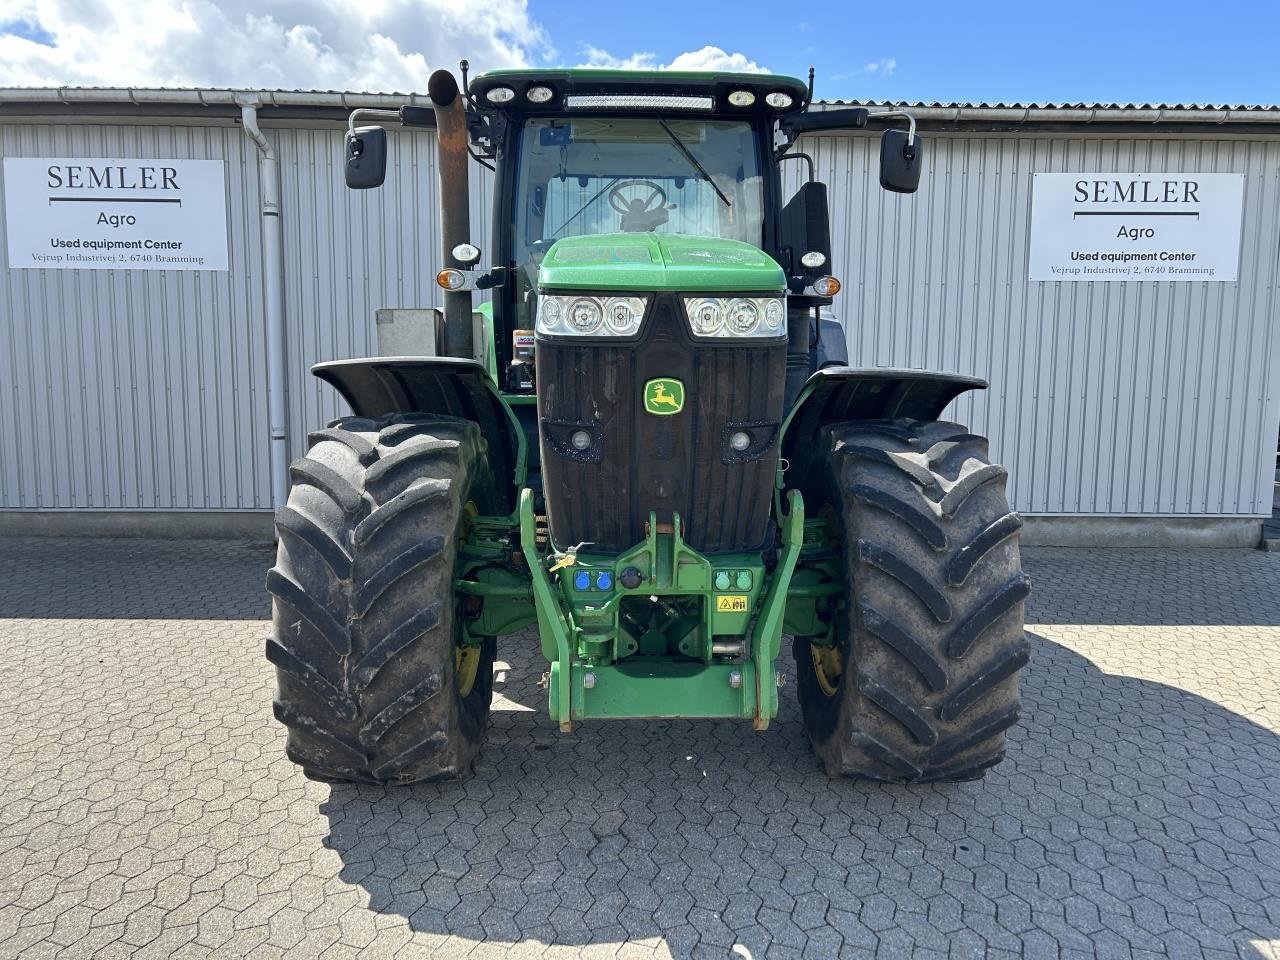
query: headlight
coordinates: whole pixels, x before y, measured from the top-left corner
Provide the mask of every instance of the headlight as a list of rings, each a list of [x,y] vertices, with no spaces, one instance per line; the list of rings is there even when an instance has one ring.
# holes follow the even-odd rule
[[[569,307],[568,319],[575,332],[585,335],[589,335],[596,332],[601,327],[603,319],[603,312],[600,302],[594,298],[580,297],[572,302]]]
[[[599,297],[587,295],[555,295],[548,294],[540,296],[536,325],[537,333],[555,336],[632,336],[638,331],[645,311],[646,299],[641,297]]]
[[[747,298],[737,297],[699,297],[685,299],[685,309],[693,335],[701,337],[748,338],[777,338],[785,335],[785,300],[780,297]]]
[[[645,302],[642,298],[628,297],[614,297],[606,301],[604,308],[605,321],[611,332],[621,336],[631,336],[638,331],[645,308]]]
[[[738,298],[730,301],[726,315],[726,320],[729,331],[733,334],[740,336],[749,336],[755,332],[759,324],[761,310],[751,299]]]
[[[722,301],[717,298],[707,298],[695,300],[685,300],[687,313],[691,322],[693,331],[696,335],[705,336],[722,335],[723,330],[724,310]]]

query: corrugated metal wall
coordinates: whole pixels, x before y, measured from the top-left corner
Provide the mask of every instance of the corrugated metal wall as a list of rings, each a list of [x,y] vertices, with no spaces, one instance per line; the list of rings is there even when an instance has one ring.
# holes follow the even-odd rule
[[[1162,515],[1270,515],[1276,434],[1280,413],[1280,340],[1275,331],[1280,243],[1280,142],[1269,140],[997,136],[929,137],[921,190],[913,198],[887,193],[877,186],[878,140],[868,137],[822,138],[807,145],[830,192],[837,275],[846,283],[834,307],[845,323],[854,365],[900,365],[975,374],[991,381],[991,390],[958,399],[949,414],[992,436],[994,455],[1009,467],[1015,508],[1030,514]],[[1057,171],[1233,172],[1246,174],[1240,282],[1034,283],[1027,281],[1032,174]],[[793,190],[802,165],[786,164]]]
[[[996,455],[1011,467],[1015,506],[1030,514],[1259,515],[1270,512],[1270,448],[1280,416],[1280,338],[1273,333],[1280,226],[1280,144],[1268,141],[991,136],[931,137],[923,189],[914,199],[885,194],[877,185],[874,138],[826,137],[806,143],[831,191],[837,272],[846,285],[835,306],[846,324],[854,363],[941,368],[988,377],[993,389],[957,402],[952,414],[993,435]],[[221,158],[227,160],[231,273],[0,270],[0,429],[24,442],[0,446],[0,509],[264,509],[270,506],[256,156],[237,126],[0,124],[0,152],[5,156],[127,156]],[[391,139],[391,178],[381,191],[350,192],[341,185],[340,131],[297,126],[269,128],[282,168],[291,445],[297,456],[309,430],[342,412],[335,395],[305,372],[317,360],[364,355],[373,351],[375,308],[437,305],[438,228],[433,136],[399,131]],[[1244,253],[1239,283],[1030,283],[1025,281],[1031,176],[1036,171],[1238,171],[1246,174]],[[472,225],[477,244],[488,250],[490,180],[473,178]]]
[[[270,506],[267,472],[265,366],[259,277],[260,237],[257,216],[257,159],[241,132],[232,127],[86,124],[0,125],[0,153],[4,156],[164,157],[226,160],[230,272],[66,270],[9,270],[5,233],[0,232],[0,371],[4,381],[0,404],[0,508],[218,509]]]

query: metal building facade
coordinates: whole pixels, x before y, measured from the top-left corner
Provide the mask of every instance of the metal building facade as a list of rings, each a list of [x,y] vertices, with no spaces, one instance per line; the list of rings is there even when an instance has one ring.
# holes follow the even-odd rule
[[[1280,140],[1254,133],[1121,133],[1089,124],[1051,132],[932,131],[921,192],[913,198],[887,194],[877,186],[877,140],[858,134],[805,141],[830,189],[836,272],[845,286],[834,307],[846,324],[851,361],[857,365],[931,367],[986,376],[993,388],[958,400],[951,415],[992,436],[995,456],[1010,466],[1014,507],[1028,515],[1256,517],[1271,514],[1271,453],[1280,416],[1280,338],[1274,330],[1280,239]],[[231,270],[224,273],[9,269],[0,236],[0,429],[20,442],[0,446],[0,511],[268,511],[270,489],[257,153],[234,120],[189,107],[157,116],[0,116],[0,155],[224,159],[226,163]],[[262,125],[280,154],[290,447],[300,454],[307,431],[342,412],[335,394],[305,372],[315,361],[372,353],[376,308],[439,305],[433,274],[439,262],[434,139],[430,132],[394,132],[387,185],[379,191],[350,192],[341,183],[341,125],[330,119],[265,119]],[[1051,171],[1245,173],[1244,243],[1238,282],[1035,283],[1026,281],[1031,175]],[[472,225],[479,246],[489,248],[489,179],[473,178]],[[793,188],[801,166],[786,168]]]
[[[846,284],[834,307],[845,323],[853,365],[923,367],[978,375],[990,381],[990,390],[958,398],[948,414],[991,436],[995,458],[1009,466],[1014,507],[1026,514],[1128,516],[1271,516],[1276,432],[1280,417],[1280,335],[1276,329],[1280,255],[1280,139],[1108,135],[1090,130],[1074,135],[930,135],[921,191],[911,199],[884,192],[877,183],[877,141],[867,137],[826,138],[809,145],[820,177],[829,184],[838,275]],[[1039,172],[1117,172],[1242,173],[1246,178],[1239,282],[1028,282],[1032,174]]]

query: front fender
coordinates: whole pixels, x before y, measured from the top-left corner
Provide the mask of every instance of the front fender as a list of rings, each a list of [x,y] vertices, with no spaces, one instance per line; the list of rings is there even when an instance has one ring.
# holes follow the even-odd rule
[[[516,493],[526,482],[526,444],[524,433],[508,404],[497,391],[482,365],[474,360],[448,357],[379,357],[323,362],[312,367],[312,374],[334,386],[358,416],[375,417],[398,413],[421,413],[443,415],[475,421],[489,444],[490,463],[496,477],[511,477],[512,487],[507,491],[508,509],[514,510]]]
[[[845,366],[833,366],[818,370],[806,382],[783,423],[782,456],[806,475],[810,459],[815,452],[817,436],[822,427],[836,422],[906,418],[917,420],[937,420],[954,398],[970,390],[988,388],[988,382],[979,378],[939,372],[885,368],[857,369]]]

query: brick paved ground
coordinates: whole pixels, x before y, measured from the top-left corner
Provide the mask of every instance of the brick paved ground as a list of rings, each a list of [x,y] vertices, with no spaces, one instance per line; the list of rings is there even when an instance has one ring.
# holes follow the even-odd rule
[[[1279,956],[1280,940],[1280,555],[1251,551],[1153,552],[1031,552],[1033,661],[1025,682],[1025,723],[1014,731],[1009,759],[979,784],[898,788],[828,781],[809,753],[788,688],[779,723],[763,736],[738,723],[597,724],[562,738],[544,718],[530,641],[506,643],[491,736],[470,782],[395,790],[310,784],[282,757],[282,733],[269,714],[274,678],[262,658],[267,603],[260,587],[270,552],[245,545],[13,540],[0,542],[0,730],[0,956],[589,957],[1000,956]]]

